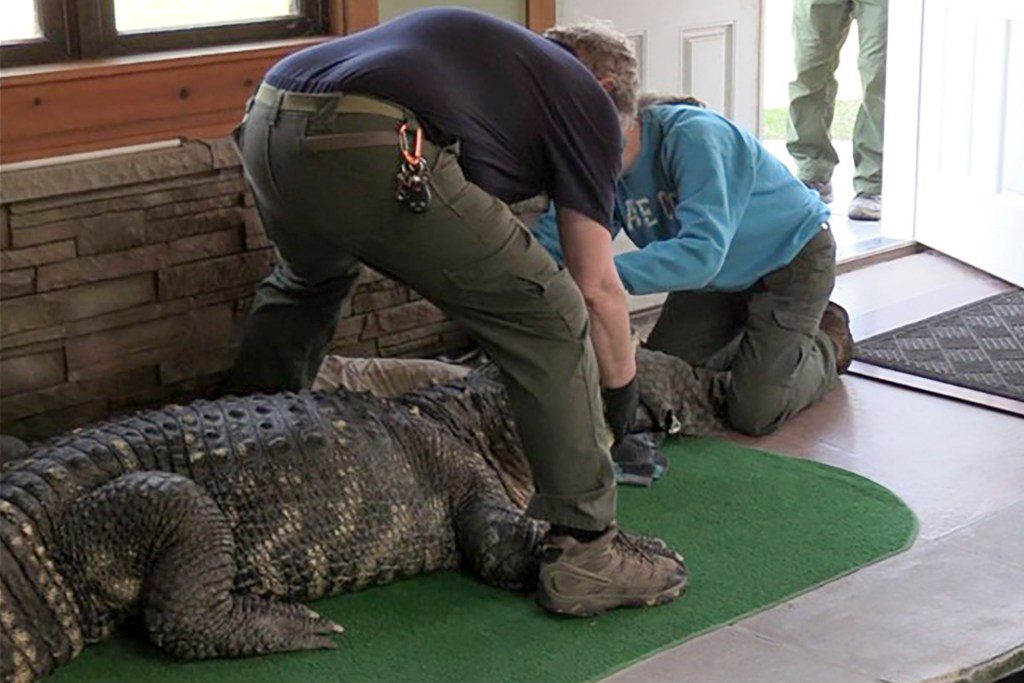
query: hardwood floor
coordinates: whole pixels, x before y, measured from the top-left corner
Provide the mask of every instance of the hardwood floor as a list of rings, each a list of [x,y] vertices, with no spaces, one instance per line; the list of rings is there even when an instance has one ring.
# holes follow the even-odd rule
[[[973,680],[990,680],[1024,663],[1024,590],[1024,541],[1024,418],[862,377],[845,375],[835,390],[770,436],[754,438],[731,434],[729,438],[749,446],[828,463],[867,476],[899,494],[920,518],[920,534],[913,549],[755,616],[670,649],[613,676],[614,681],[674,681],[726,683],[733,681],[887,681],[958,680],[961,673]],[[849,310],[855,337],[862,338],[1002,292],[1008,285],[942,255],[924,252],[840,275],[833,298]]]

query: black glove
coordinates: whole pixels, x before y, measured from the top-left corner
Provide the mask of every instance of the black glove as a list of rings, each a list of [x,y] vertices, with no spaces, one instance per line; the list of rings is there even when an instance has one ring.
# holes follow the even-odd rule
[[[613,389],[605,389],[603,395],[606,419],[612,431],[615,444],[619,443],[631,432],[639,402],[639,387],[635,376],[626,385]]]
[[[633,433],[611,448],[611,452],[617,483],[644,486],[649,486],[656,480],[662,477],[668,468],[668,459],[658,450],[663,438],[649,433]]]

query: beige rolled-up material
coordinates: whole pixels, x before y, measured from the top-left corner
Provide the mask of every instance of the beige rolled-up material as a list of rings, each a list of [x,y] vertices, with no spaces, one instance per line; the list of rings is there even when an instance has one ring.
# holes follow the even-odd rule
[[[312,389],[324,391],[343,389],[354,391],[368,391],[379,397],[395,397],[424,386],[444,383],[464,377],[470,370],[466,367],[428,359],[366,358],[352,358],[328,355],[319,370]]]

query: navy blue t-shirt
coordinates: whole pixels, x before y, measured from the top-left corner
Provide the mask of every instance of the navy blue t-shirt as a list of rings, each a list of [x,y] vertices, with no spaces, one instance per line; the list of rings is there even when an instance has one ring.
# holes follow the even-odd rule
[[[435,8],[413,12],[361,33],[316,45],[286,57],[267,73],[266,82],[287,91],[317,93],[346,91],[383,97],[414,111],[433,142],[443,144],[456,139],[461,142],[461,165],[468,179],[509,204],[546,192],[557,204],[579,211],[610,229],[614,199],[614,184],[620,170],[622,134],[613,102],[592,74],[569,50],[516,24],[474,11],[454,8]]]

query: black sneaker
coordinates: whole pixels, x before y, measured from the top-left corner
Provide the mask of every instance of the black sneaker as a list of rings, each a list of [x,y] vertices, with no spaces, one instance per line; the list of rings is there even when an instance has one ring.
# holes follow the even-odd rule
[[[617,483],[647,487],[664,475],[668,468],[668,460],[659,449],[661,439],[650,433],[635,433],[629,435],[611,449]]]

